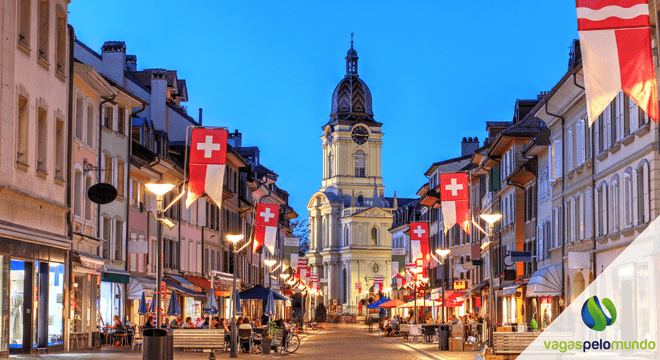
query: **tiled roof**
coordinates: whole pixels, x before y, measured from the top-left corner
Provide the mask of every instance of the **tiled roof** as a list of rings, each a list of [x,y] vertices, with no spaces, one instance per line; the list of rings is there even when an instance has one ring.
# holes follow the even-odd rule
[[[540,131],[542,126],[545,126],[544,121],[534,116],[530,112],[523,120],[517,124],[513,125],[506,129],[502,131],[502,134],[509,135],[516,135],[535,134]]]
[[[490,127],[506,127],[511,125],[513,123],[509,121],[487,121],[486,124],[487,128]]]

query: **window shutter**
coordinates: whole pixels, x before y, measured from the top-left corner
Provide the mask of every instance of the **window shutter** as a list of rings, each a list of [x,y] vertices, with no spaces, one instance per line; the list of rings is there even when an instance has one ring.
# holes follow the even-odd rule
[[[562,162],[562,140],[555,140],[553,148],[553,165],[554,169],[553,174],[553,178],[557,179],[562,177],[563,173]]]
[[[494,191],[498,191],[500,188],[500,174],[499,167],[492,167],[490,171],[489,172],[489,179],[488,183],[489,187],[489,191],[493,192]]]
[[[568,170],[571,171],[574,169],[574,147],[573,130],[569,128],[568,133],[568,137],[567,152]]]
[[[603,137],[604,150],[609,148],[611,144],[610,142],[611,138],[611,104],[603,113],[604,126],[603,129],[603,134],[600,135]]]
[[[643,187],[643,198],[644,218],[644,222],[648,222],[650,219],[650,214],[649,210],[650,206],[649,195],[649,171],[648,164],[643,164],[643,177],[642,181]]]

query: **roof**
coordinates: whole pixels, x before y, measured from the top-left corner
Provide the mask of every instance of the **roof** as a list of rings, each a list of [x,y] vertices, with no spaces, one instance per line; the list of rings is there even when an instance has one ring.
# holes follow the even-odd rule
[[[512,123],[509,121],[487,121],[486,123],[486,127],[507,127],[511,125]]]
[[[398,207],[404,206],[418,199],[414,198],[398,198],[397,196],[397,203]],[[394,205],[394,197],[386,197],[384,198],[388,203],[391,209]]]
[[[447,167],[447,169],[442,169],[445,171],[454,171],[461,170],[467,164],[462,164],[462,162],[467,162],[471,161],[472,153],[467,155],[463,156],[434,163],[424,174],[428,176],[439,167]],[[447,165],[455,165],[459,166],[459,168],[455,168]]]
[[[169,87],[173,87],[176,79],[178,82],[177,74],[177,70],[169,70],[153,68],[151,69],[146,69],[139,71],[126,71],[126,74],[131,76],[141,84],[149,88],[151,87],[151,83],[152,75],[155,72],[164,71],[166,75],[167,85]],[[177,82],[177,86],[179,85]]]
[[[519,135],[534,135],[538,133],[545,124],[543,120],[534,116],[530,113],[520,122],[516,124],[509,127],[501,132],[502,135],[510,135],[514,136]]]

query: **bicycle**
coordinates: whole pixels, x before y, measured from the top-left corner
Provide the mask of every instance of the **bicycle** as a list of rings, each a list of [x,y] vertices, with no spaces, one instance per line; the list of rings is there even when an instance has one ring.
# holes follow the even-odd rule
[[[300,339],[296,333],[297,331],[297,325],[291,325],[287,331],[285,328],[285,333],[284,342],[283,346],[288,353],[293,353],[299,348],[300,344]]]

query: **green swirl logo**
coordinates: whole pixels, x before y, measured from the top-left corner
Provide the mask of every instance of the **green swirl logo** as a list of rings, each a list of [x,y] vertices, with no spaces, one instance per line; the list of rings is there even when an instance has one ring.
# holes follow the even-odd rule
[[[603,310],[597,296],[591,296],[584,304],[581,313],[583,321],[588,328],[597,331],[603,331],[606,327],[611,325],[615,322],[617,313],[614,305],[611,300],[603,297],[602,304],[608,312],[611,317],[608,317]]]

